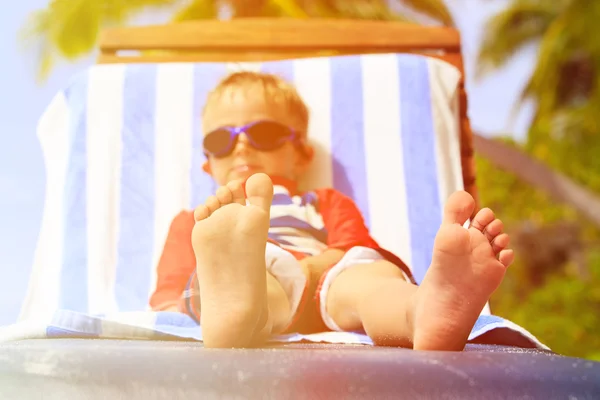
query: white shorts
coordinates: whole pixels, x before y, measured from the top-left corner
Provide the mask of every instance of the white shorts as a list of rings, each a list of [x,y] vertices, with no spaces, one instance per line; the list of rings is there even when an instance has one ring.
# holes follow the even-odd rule
[[[268,242],[266,250],[266,259],[267,269],[279,282],[287,294],[291,307],[291,314],[294,321],[299,307],[308,295],[307,290],[308,282],[297,259],[290,253],[275,244]],[[326,306],[329,289],[335,278],[343,271],[356,265],[371,263],[385,259],[380,253],[373,249],[365,247],[353,247],[345,254],[339,262],[329,269],[321,279],[321,284],[316,294],[317,302],[322,320],[331,331],[342,331],[327,312]],[[410,281],[409,277],[403,272],[406,280]]]

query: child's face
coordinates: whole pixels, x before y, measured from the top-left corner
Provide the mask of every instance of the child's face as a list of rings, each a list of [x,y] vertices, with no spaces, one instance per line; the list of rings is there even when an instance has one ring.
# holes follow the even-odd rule
[[[233,180],[240,179],[244,180],[253,174],[261,172],[271,176],[277,176],[296,181],[306,169],[310,160],[310,156],[303,155],[292,142],[286,141],[284,145],[272,151],[263,151],[256,149],[249,144],[246,134],[242,133],[239,137],[230,155],[217,158],[210,155],[203,168],[221,186]],[[239,90],[235,92],[229,91],[219,95],[205,111],[203,119],[203,131],[204,135],[224,127],[241,127],[259,121],[274,121],[291,128],[298,129],[296,120],[283,106],[267,103],[259,87],[253,89]]]

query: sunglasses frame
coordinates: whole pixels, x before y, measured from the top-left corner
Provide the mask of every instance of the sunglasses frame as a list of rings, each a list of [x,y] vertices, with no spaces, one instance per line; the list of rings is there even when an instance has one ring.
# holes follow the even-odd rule
[[[299,148],[305,156],[307,153],[303,145],[303,141],[300,135],[297,134],[297,131],[290,127],[276,121],[268,120],[258,120],[239,127],[235,127],[227,126],[218,128],[208,133],[205,137],[205,139],[210,135],[218,131],[225,130],[229,132],[230,136],[230,144],[227,149],[220,153],[211,153],[203,146],[204,153],[207,158],[210,156],[217,158],[224,158],[231,154],[237,143],[239,137],[242,133],[245,134],[248,141],[253,148],[260,151],[273,151],[284,145],[286,141],[289,141]],[[272,149],[265,149],[258,146],[256,142],[254,142],[250,134],[248,135],[247,130],[258,124],[266,122],[273,123],[286,128],[291,134],[287,137],[282,138],[281,142],[282,143]]]

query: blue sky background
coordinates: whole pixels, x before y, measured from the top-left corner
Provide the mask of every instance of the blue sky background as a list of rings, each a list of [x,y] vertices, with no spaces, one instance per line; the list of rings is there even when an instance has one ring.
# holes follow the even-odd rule
[[[0,326],[15,321],[26,290],[26,283],[31,267],[43,210],[45,187],[45,173],[41,150],[35,132],[37,121],[54,94],[63,87],[72,75],[94,62],[94,55],[73,64],[60,64],[45,83],[40,84],[36,81],[34,53],[24,49],[17,36],[27,17],[32,11],[46,7],[47,0],[26,0],[13,3],[0,14],[0,164],[0,310],[13,310],[9,313],[0,313]],[[510,134],[518,139],[523,139],[530,116],[530,109],[524,106],[515,120],[511,118],[511,113],[519,93],[532,69],[536,49],[528,49],[505,68],[478,82],[472,79],[477,51],[487,18],[506,3],[505,1],[467,0],[447,0],[462,34],[468,79],[467,88],[470,97],[469,112],[474,129],[480,133],[489,136]],[[135,23],[159,23],[165,20],[165,15],[145,14],[136,19]]]

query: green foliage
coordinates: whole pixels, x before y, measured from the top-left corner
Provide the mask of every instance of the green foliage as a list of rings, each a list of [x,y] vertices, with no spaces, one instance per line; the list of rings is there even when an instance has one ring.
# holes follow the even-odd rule
[[[546,279],[541,287],[533,287],[528,279],[528,266],[524,261],[524,250],[516,250],[516,262],[510,267],[503,283],[490,300],[493,312],[525,327],[553,350],[564,355],[600,360],[600,312],[600,252],[592,247],[586,253],[586,266],[590,273],[589,279],[584,281],[573,271],[572,265],[567,265],[560,269],[546,271]],[[600,230],[585,220],[570,207],[555,202],[544,193],[522,182],[516,177],[491,165],[487,160],[477,157],[478,184],[482,205],[491,207],[504,222],[506,230],[512,234],[518,231],[524,221],[529,221],[538,227],[566,221],[578,224],[583,228],[583,240],[594,242],[600,238]],[[562,165],[573,165],[583,169],[578,153],[572,153]],[[531,146],[542,158],[549,158],[554,154],[548,148]],[[593,173],[588,172],[587,178],[592,178]],[[598,167],[596,174],[600,172]]]
[[[522,94],[523,99],[533,100],[536,107],[535,117],[532,130],[542,141],[560,139],[569,136],[574,136],[573,140],[585,141],[584,136],[596,136],[600,129],[600,115],[597,111],[600,107],[600,36],[596,35],[597,22],[600,18],[600,2],[590,2],[586,0],[512,0],[507,8],[491,18],[485,33],[479,56],[480,64],[478,68],[480,73],[502,66],[527,44],[539,42],[538,57],[534,71]]]
[[[600,253],[596,251],[588,254],[588,265],[593,278],[585,282],[566,274],[557,273],[549,279],[543,289],[532,291],[527,300],[519,307],[515,308],[513,319],[516,323],[527,324],[532,331],[552,344],[552,348],[559,353],[580,357],[589,357],[600,350],[600,336],[598,332],[600,325],[600,316],[597,312],[600,308],[600,286],[596,285],[600,277]],[[544,318],[535,318],[536,315]]]
[[[444,3],[444,1],[436,0],[404,0],[404,4],[405,3],[410,6],[414,9],[437,20],[442,22],[445,26],[453,26],[454,24],[453,18]]]
[[[479,72],[485,72],[502,66],[528,44],[539,43],[538,57],[534,71],[522,94],[523,99],[533,100],[536,109],[527,142],[522,148],[530,155],[600,195],[600,112],[600,36],[594,34],[600,15],[600,2],[590,2],[586,0],[511,0],[507,8],[491,18],[480,52]],[[543,270],[545,277],[542,285],[534,286],[528,278],[531,274],[527,249],[518,249],[515,264],[509,269],[506,279],[491,301],[493,311],[526,327],[554,350],[567,355],[585,357],[600,360],[600,284],[600,254],[597,249],[600,242],[600,230],[567,205],[558,204],[543,193],[520,182],[518,178],[498,169],[485,160],[477,159],[478,179],[482,202],[487,206],[491,206],[503,220],[509,232],[516,234],[526,221],[539,228],[565,222],[577,225],[581,230],[581,240],[584,244],[583,263],[589,275],[585,280],[572,261],[560,266],[554,265]]]
[[[596,251],[588,255],[588,266],[593,276],[586,282],[564,272],[557,272],[549,276],[544,286],[530,291],[521,297],[514,295],[519,283],[519,268],[524,267],[517,262],[509,271],[506,281],[490,301],[495,314],[503,316],[520,325],[525,327],[554,351],[564,355],[600,360],[600,336],[598,332],[600,328],[600,316],[598,312],[600,308],[600,287],[597,283],[600,279],[600,253]]]
[[[531,129],[527,146],[528,152],[551,167],[560,171],[578,183],[586,186],[595,192],[600,194],[600,156],[600,139],[598,135],[600,128],[600,124],[595,128],[596,132],[587,132],[583,130],[569,129],[570,135],[551,134],[553,126],[545,127],[537,125]]]
[[[501,170],[494,166],[487,160],[476,156],[477,164],[478,187],[483,205],[492,208],[497,214],[501,216],[506,228],[515,229],[525,220],[529,220],[538,225],[556,222],[566,219],[573,220],[577,218],[575,211],[550,199],[547,194],[536,189],[522,182],[516,176]],[[504,140],[515,147],[521,147],[509,140]]]
[[[63,58],[69,60],[74,60],[87,54],[92,50],[96,42],[101,28],[107,26],[122,24],[131,17],[149,7],[161,7],[173,5],[176,0],[134,0],[130,1],[108,0],[51,0],[47,8],[35,12],[30,15],[21,33],[21,39],[26,46],[31,46],[37,50],[39,78],[45,79],[50,72],[57,58]]]
[[[205,19],[213,19],[217,18],[218,13],[217,4],[212,0],[195,0],[186,7],[176,12],[173,18],[174,21],[200,20]]]

